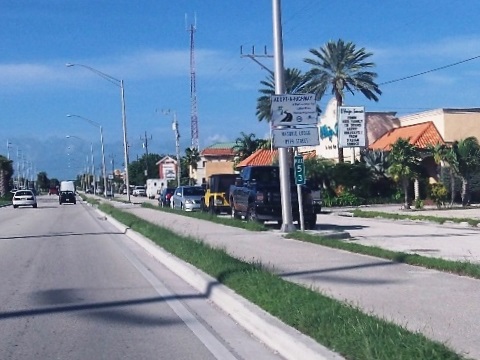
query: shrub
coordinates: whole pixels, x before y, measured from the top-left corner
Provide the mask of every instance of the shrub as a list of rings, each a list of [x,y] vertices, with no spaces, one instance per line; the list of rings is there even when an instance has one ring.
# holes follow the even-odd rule
[[[441,183],[434,183],[430,185],[430,196],[431,198],[439,208],[445,205],[445,203],[448,199],[448,191],[446,187]]]

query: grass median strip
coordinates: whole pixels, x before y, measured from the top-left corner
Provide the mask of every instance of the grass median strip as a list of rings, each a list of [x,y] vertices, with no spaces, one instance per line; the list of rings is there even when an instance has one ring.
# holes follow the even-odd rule
[[[440,271],[448,272],[454,274],[480,279],[480,265],[469,262],[445,260],[444,259],[429,257],[401,252],[397,252],[380,248],[375,246],[369,246],[333,239],[324,238],[307,233],[297,232],[286,234],[285,237],[313,243],[320,245],[329,247],[376,257],[394,261],[395,262],[419,266]]]
[[[442,344],[428,339],[420,333],[413,333],[401,327],[371,315],[365,314],[355,307],[330,298],[312,290],[284,280],[266,270],[261,264],[244,262],[231,257],[223,250],[213,248],[192,238],[182,237],[167,229],[156,226],[134,215],[115,208],[107,204],[99,204],[100,209],[131,228],[147,237],[172,254],[184,260],[213,277],[247,299],[301,332],[313,338],[320,343],[350,359],[463,359],[461,356]]]

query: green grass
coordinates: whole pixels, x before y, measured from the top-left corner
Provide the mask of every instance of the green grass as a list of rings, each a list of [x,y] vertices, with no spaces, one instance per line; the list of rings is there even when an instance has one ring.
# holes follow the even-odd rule
[[[477,226],[480,222],[480,220],[476,219],[466,218],[453,218],[433,216],[429,216],[408,214],[397,214],[389,213],[374,211],[365,211],[357,209],[350,212],[355,216],[353,217],[374,218],[379,217],[388,219],[399,220],[410,220],[429,221],[438,223],[443,224],[448,221],[450,222],[459,223],[465,222],[472,226]]]
[[[480,265],[469,262],[445,260],[439,258],[427,257],[415,254],[411,254],[383,249],[375,246],[369,246],[348,242],[342,240],[330,239],[310,234],[296,231],[292,233],[286,234],[285,237],[313,243],[324,246],[367,255],[394,261],[395,262],[409,264],[465,276],[480,279]]]
[[[303,333],[313,338],[320,343],[350,359],[463,359],[443,344],[429,340],[420,333],[413,333],[401,327],[378,318],[364,313],[355,307],[330,298],[312,290],[284,280],[268,271],[260,263],[247,263],[231,257],[224,250],[214,248],[194,239],[180,236],[167,229],[156,226],[132,214],[124,212],[102,202],[99,208],[119,221],[147,237],[169,252],[186,261],[210,275],[242,296]]]

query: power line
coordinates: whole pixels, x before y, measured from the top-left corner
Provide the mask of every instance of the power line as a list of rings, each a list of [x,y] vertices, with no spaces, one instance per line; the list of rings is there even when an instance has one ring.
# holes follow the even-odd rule
[[[388,81],[378,84],[379,85],[384,85],[392,83],[401,81],[415,77],[429,73],[441,70],[461,64],[470,61],[480,58],[480,55],[467,59],[454,63],[440,67],[436,68],[416,74],[408,76],[393,80]]]

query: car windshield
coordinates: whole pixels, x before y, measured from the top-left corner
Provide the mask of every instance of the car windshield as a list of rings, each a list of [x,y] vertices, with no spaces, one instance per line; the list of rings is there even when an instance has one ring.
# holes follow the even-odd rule
[[[31,191],[23,190],[19,191],[18,190],[15,194],[15,196],[31,196],[34,194]]]
[[[200,196],[204,195],[204,191],[203,188],[199,187],[192,187],[188,188],[184,188],[184,196]]]
[[[146,189],[142,186],[138,186],[136,187],[135,188],[135,189],[139,190],[143,190]]]

